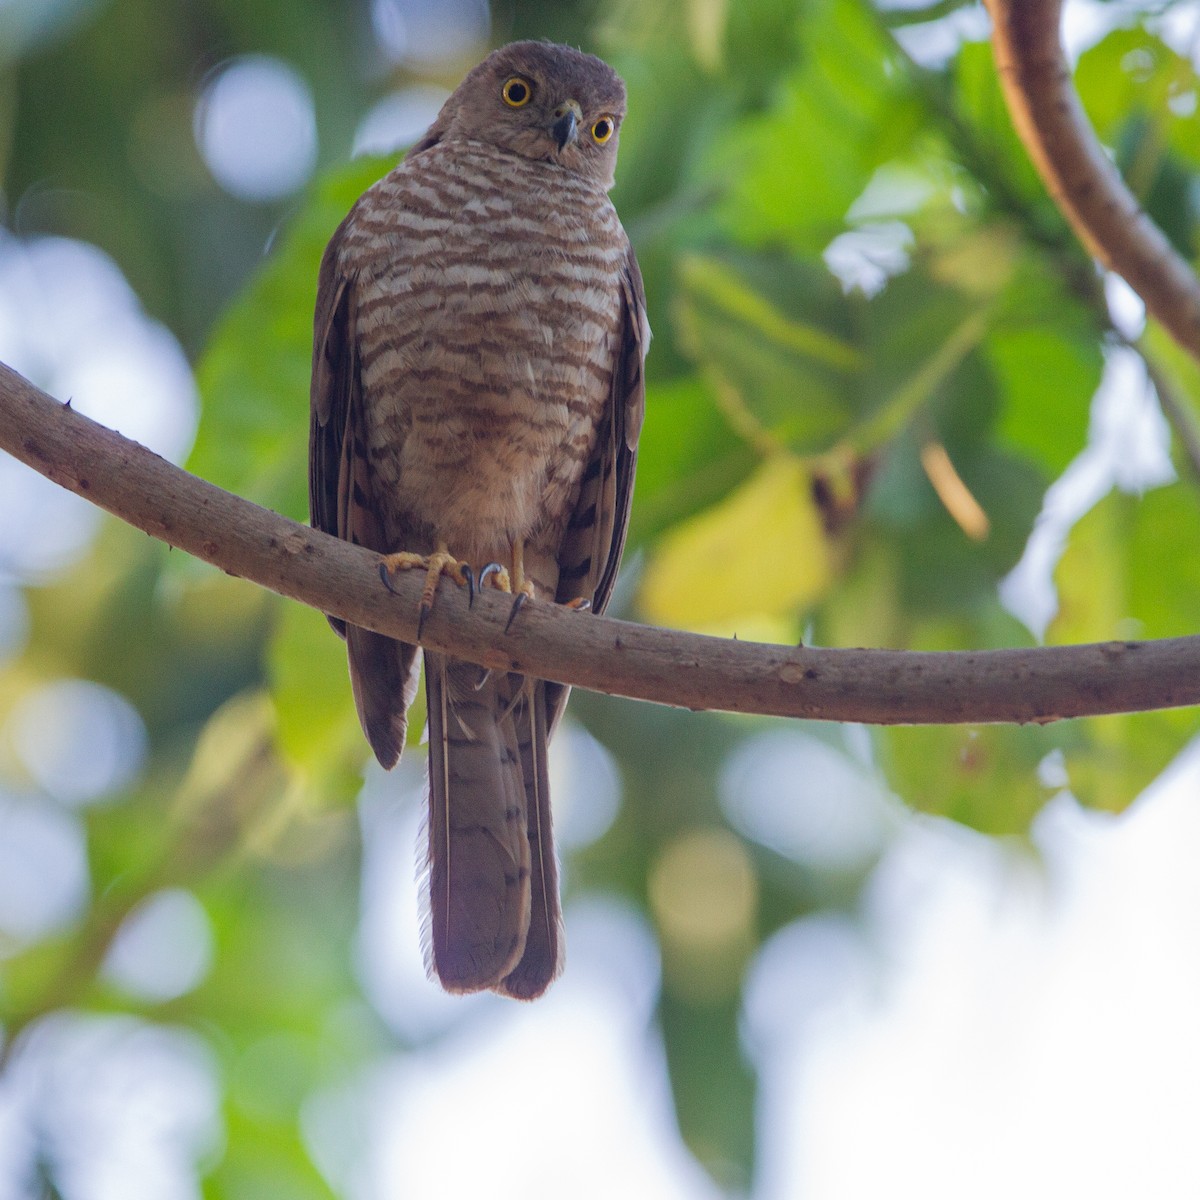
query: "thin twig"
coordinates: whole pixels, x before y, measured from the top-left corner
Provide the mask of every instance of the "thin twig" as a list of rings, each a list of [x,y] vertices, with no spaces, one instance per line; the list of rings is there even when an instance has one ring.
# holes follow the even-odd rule
[[[884,724],[1048,721],[1065,717],[1200,704],[1200,637],[1066,647],[958,652],[817,649],[754,644],[652,628],[541,604],[527,605],[509,632],[504,629],[512,604],[502,595],[484,592],[469,611],[464,591],[445,586],[424,628],[424,645],[494,669],[510,670],[604,692],[681,707]],[[307,528],[206,483],[51,398],[0,363],[0,447],[45,475],[148,533],[236,575],[363,627],[409,641],[415,640],[421,578],[404,576],[394,581],[394,595],[380,584],[376,554]]]
[[[1200,427],[1193,412],[1179,395],[1166,373],[1151,354],[1143,347],[1127,342],[1141,357],[1165,418],[1177,436],[1184,458],[1191,470],[1194,481],[1200,481]]]

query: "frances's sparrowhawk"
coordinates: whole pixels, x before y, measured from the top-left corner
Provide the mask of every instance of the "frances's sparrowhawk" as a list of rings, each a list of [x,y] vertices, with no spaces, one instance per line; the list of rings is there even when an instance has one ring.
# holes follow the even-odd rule
[[[495,580],[531,598],[603,610],[610,597],[624,541],[644,402],[642,365],[649,338],[639,267],[609,197],[626,100],[621,78],[599,59],[562,46],[522,41],[497,50],[468,75],[403,162],[361,198],[333,236],[322,263],[316,311],[311,400],[310,495],[313,525],[385,555],[387,571],[418,565],[430,571],[427,597],[441,572],[459,579],[496,563]],[[567,699],[567,688],[431,654],[425,656],[429,738],[429,944],[432,969],[449,991],[492,989],[524,999],[540,995],[562,967],[562,936],[545,749]],[[334,621],[346,638],[354,697],[369,742],[385,768],[398,761],[416,685],[417,647]]]

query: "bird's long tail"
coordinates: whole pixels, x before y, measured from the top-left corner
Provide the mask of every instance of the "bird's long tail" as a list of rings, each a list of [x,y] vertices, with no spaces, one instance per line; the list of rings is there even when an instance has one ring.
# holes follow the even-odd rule
[[[429,733],[429,793],[428,948],[433,970],[447,991],[465,992],[491,988],[522,999],[540,995],[561,970],[561,938],[556,867],[551,833],[546,751],[544,684],[497,672],[481,680],[481,668],[427,652],[426,675]]]

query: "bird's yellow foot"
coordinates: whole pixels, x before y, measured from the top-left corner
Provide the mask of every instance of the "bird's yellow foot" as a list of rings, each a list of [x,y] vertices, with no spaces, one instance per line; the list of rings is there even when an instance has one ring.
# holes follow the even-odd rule
[[[534,600],[535,594],[533,582],[526,578],[524,568],[524,541],[517,540],[512,543],[512,575],[496,564],[492,564],[505,574],[507,586],[501,589],[514,594],[514,601],[505,628],[505,633],[509,632],[518,613],[527,600]]]
[[[391,592],[391,579],[394,574],[402,570],[423,569],[427,573],[420,601],[417,635],[419,641],[426,620],[432,609],[438,582],[444,574],[460,586],[468,588],[471,602],[473,601],[475,584],[473,573],[468,565],[458,560],[443,547],[429,556],[403,551],[383,556],[380,565],[380,577]]]

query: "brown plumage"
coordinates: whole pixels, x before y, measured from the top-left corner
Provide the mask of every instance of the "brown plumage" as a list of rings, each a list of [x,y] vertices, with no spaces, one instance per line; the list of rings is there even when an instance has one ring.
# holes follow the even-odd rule
[[[610,597],[624,541],[644,402],[642,363],[649,338],[637,261],[609,200],[626,92],[618,76],[601,60],[561,46],[523,41],[496,51],[468,75],[403,163],[364,195],[335,232],[322,262],[316,311],[311,405],[310,500],[314,526],[383,553],[448,551],[476,569],[499,561],[540,601],[588,601],[601,612]],[[432,970],[451,992],[490,988],[525,999],[541,994],[561,969],[562,941],[546,767],[546,743],[564,709],[568,688],[496,673],[432,653],[425,656],[429,736],[429,947]],[[333,621],[346,637],[354,696],[364,731],[383,766],[395,765],[405,742],[407,709],[416,691],[417,647]]]

